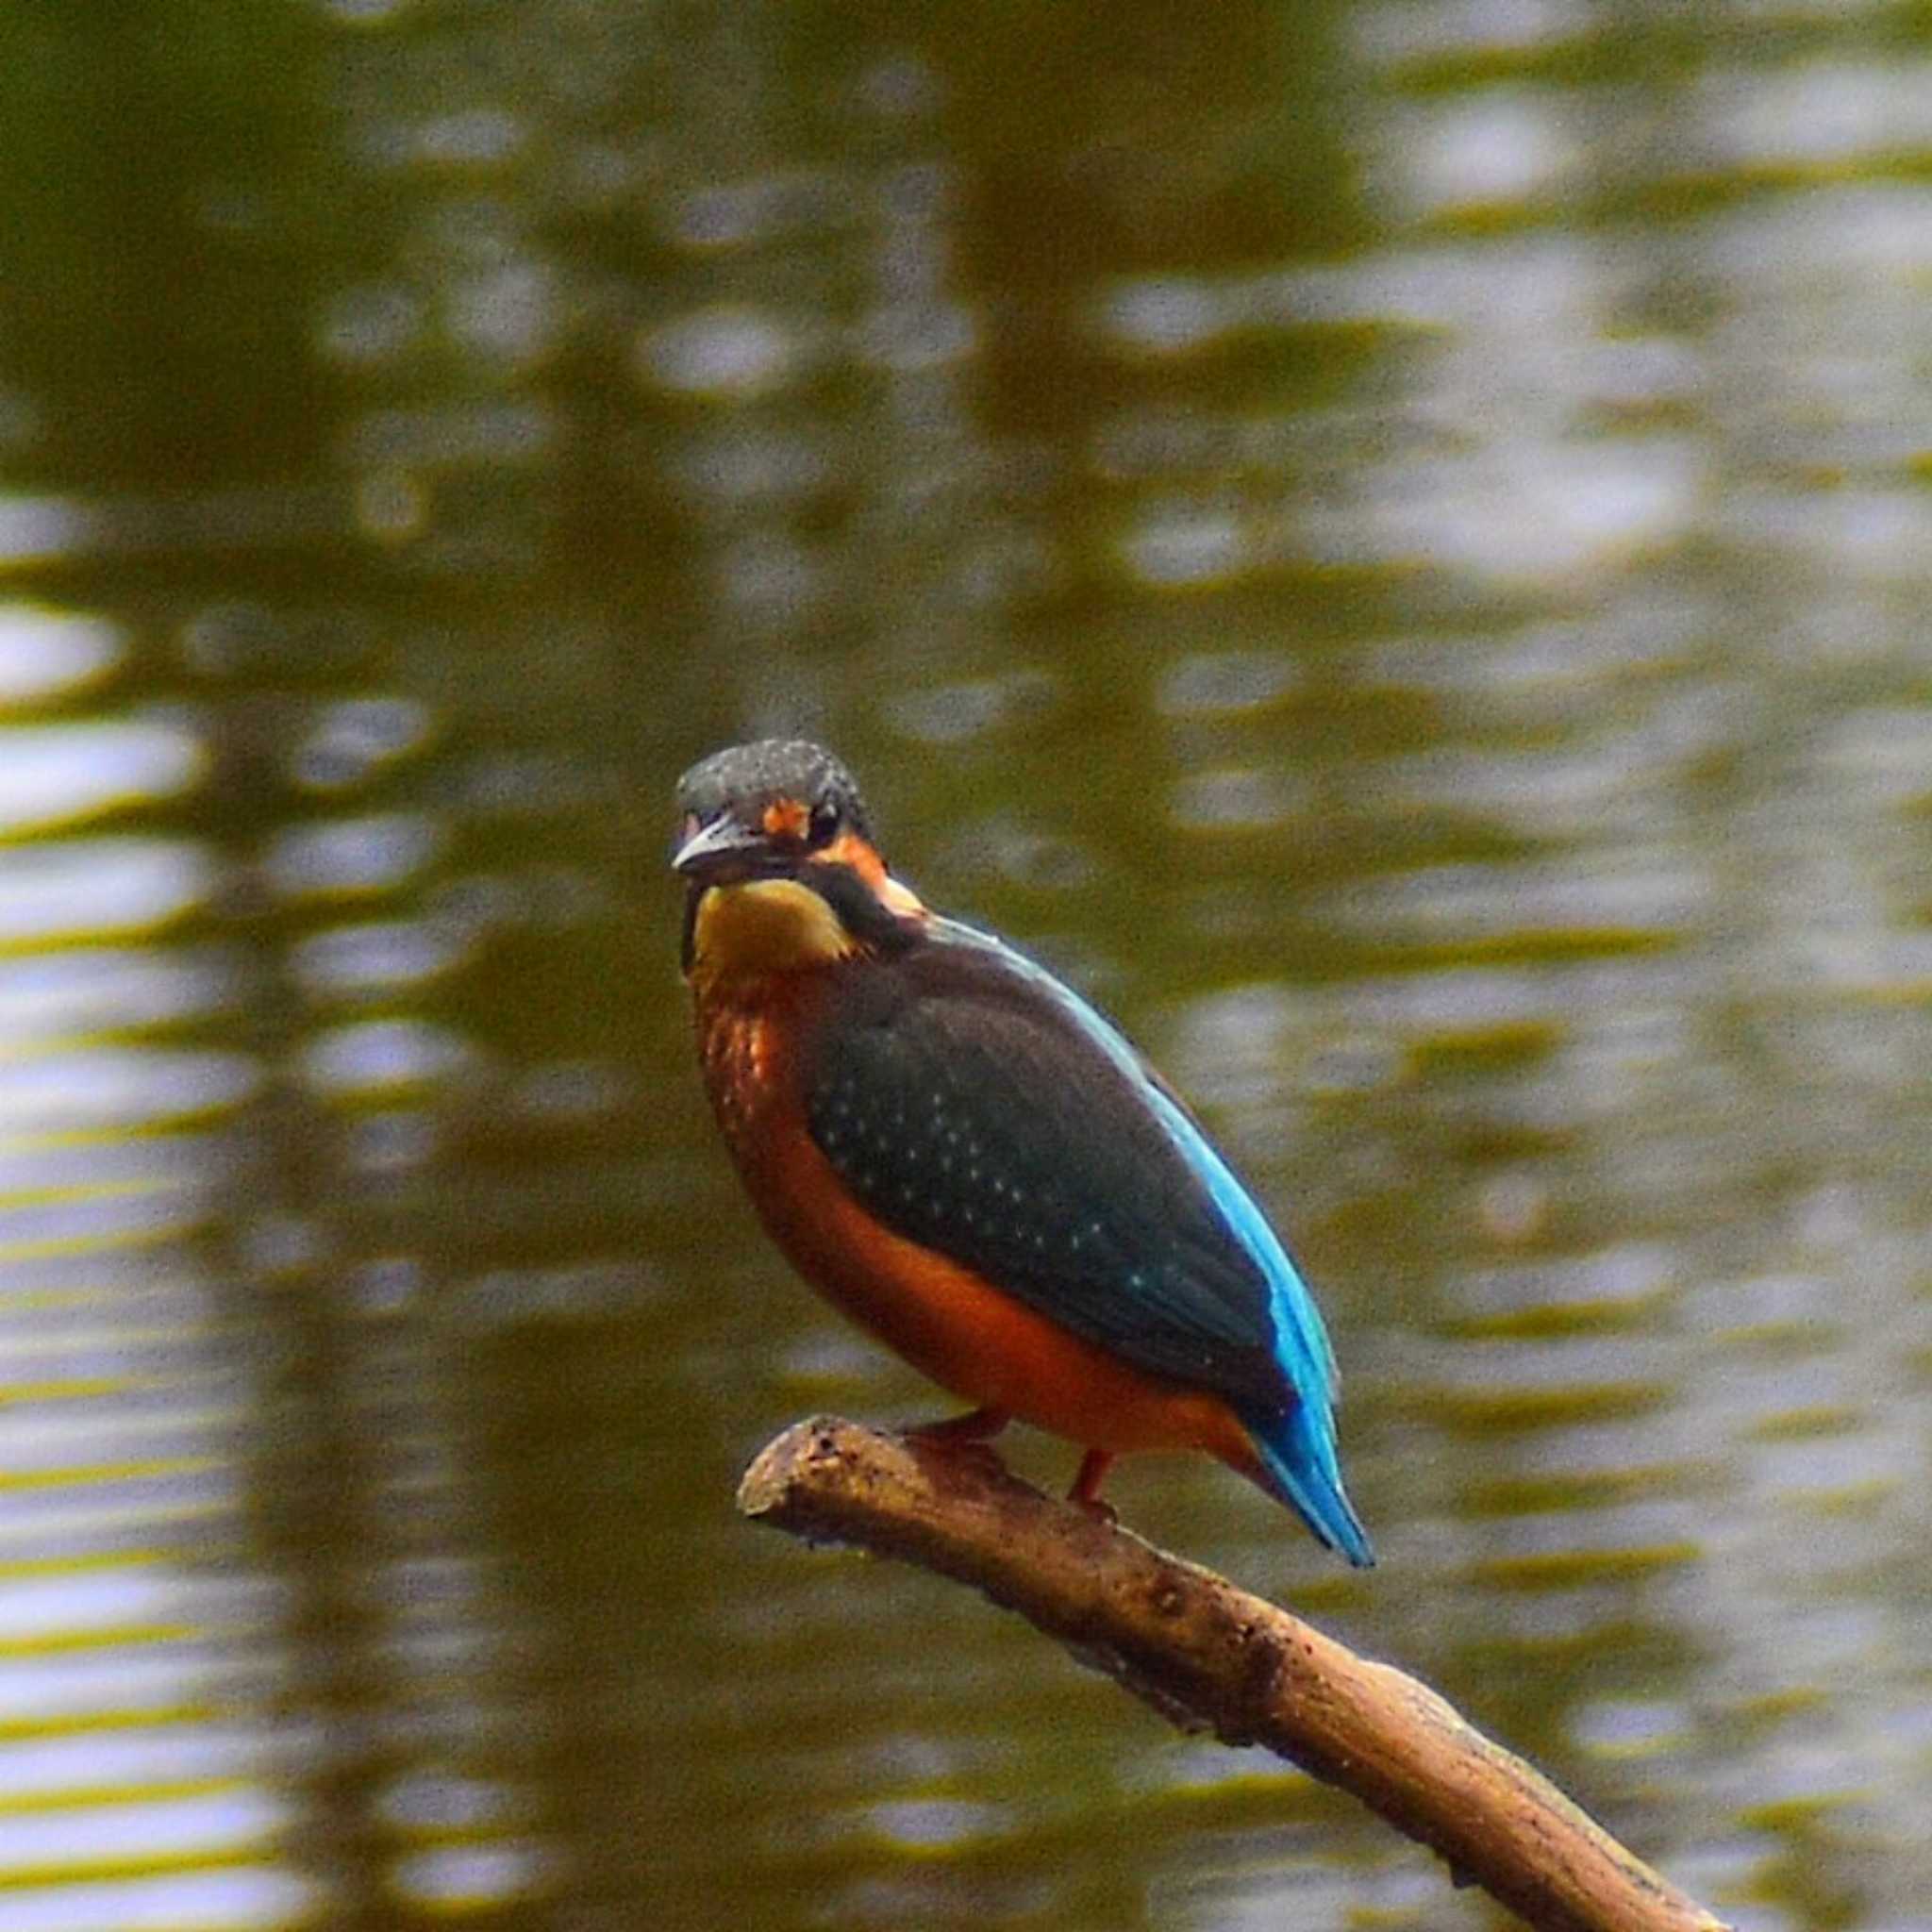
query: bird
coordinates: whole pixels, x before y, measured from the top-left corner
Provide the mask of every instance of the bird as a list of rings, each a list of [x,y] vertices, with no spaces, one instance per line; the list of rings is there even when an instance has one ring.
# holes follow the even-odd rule
[[[704,1080],[721,1133],[763,1226],[795,1269],[841,1311],[972,1408],[916,1431],[942,1443],[983,1444],[1018,1419],[1084,1450],[1069,1499],[1110,1516],[1100,1487],[1118,1455],[1146,1450],[1206,1451],[1294,1511],[1319,1542],[1360,1567],[1374,1559],[1338,1463],[1335,1356],[1314,1300],[1272,1224],[1187,1105],[1101,1012],[1041,965],[996,936],[932,910],[886,865],[857,782],[844,764],[816,742],[774,739],[733,744],[697,761],[678,780],[672,867],[685,888],[681,950]]]

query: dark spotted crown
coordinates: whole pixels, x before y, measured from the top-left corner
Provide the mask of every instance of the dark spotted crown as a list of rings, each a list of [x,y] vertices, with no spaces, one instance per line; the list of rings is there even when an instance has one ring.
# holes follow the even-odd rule
[[[813,822],[836,824],[871,841],[870,819],[855,779],[843,763],[823,747],[804,740],[765,740],[726,747],[693,764],[677,783],[677,806],[681,818],[706,824],[728,814],[748,827],[759,826],[769,807],[786,803],[799,804]]]

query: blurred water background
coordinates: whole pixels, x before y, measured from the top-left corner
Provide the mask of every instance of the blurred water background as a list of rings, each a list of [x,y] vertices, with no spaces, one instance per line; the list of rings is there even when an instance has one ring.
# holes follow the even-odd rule
[[[705,0],[8,0],[0,23],[0,1919],[11,1932],[291,1926],[1232,1932],[1490,1924],[1420,1851],[1272,1761],[1182,1739],[964,1592],[747,1529],[730,1501],[747,1455],[808,1409],[912,1418],[944,1405],[821,1308],[756,1232],[702,1110],[676,979],[667,791],[689,758],[748,732],[821,733],[859,769],[899,867],[929,899],[1029,943],[1117,1014],[1197,1102],[1291,1234],[1345,1362],[1344,1448],[1383,1565],[1356,1577],[1218,1467],[1128,1464],[1110,1487],[1127,1520],[1427,1677],[1749,1932],[1922,1932],[1932,1925],[1932,17],[1906,0],[1512,0],[730,7]],[[1063,1483],[1072,1453],[1034,1438],[1016,1459]]]

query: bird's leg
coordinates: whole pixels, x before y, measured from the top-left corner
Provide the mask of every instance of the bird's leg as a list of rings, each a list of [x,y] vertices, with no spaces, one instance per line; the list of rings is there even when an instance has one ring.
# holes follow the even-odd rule
[[[984,1407],[963,1414],[909,1427],[903,1432],[924,1441],[945,1444],[966,1444],[985,1442],[1002,1431],[1011,1420],[1010,1412],[992,1407]]]
[[[1099,1449],[1090,1449],[1085,1455],[1068,1494],[1069,1501],[1109,1523],[1117,1521],[1117,1512],[1098,1493],[1115,1457],[1112,1453]]]

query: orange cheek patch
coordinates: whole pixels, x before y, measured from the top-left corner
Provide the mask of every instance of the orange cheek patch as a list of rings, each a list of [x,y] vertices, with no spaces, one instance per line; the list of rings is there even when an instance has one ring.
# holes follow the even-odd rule
[[[825,847],[821,856],[824,861],[845,865],[855,872],[876,891],[887,876],[884,864],[875,849],[866,841],[851,831],[845,831]]]
[[[914,892],[889,874],[877,851],[864,838],[849,831],[842,833],[817,857],[824,862],[843,864],[858,874],[881,902],[891,910],[903,916],[920,915],[926,909]]]
[[[808,815],[804,805],[796,800],[784,799],[772,802],[764,808],[761,822],[763,832],[769,837],[805,841],[808,827]]]

